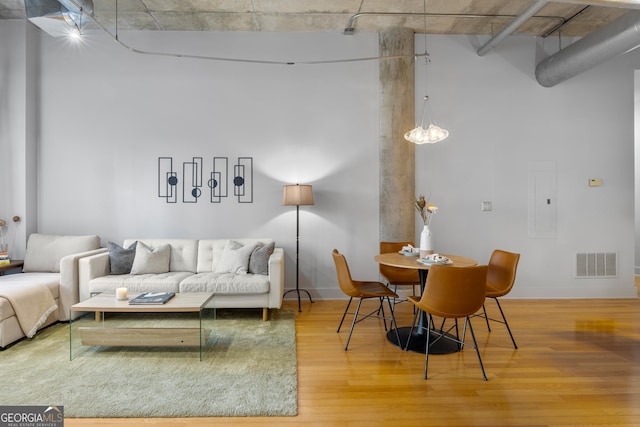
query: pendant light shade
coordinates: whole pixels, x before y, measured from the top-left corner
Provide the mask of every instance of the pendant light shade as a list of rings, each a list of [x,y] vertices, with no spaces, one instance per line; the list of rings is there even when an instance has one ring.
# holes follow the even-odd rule
[[[415,144],[432,144],[445,140],[449,135],[449,131],[434,124],[430,121],[427,127],[425,129],[425,120],[426,116],[430,116],[428,109],[428,104],[429,96],[424,97],[423,109],[420,123],[413,129],[405,133],[404,137],[406,140]]]
[[[450,133],[446,130],[430,123],[429,128],[425,129],[421,126],[419,126],[410,131],[404,134],[404,138],[408,141],[417,144],[431,144],[439,142],[447,138]]]
[[[428,96],[425,96],[424,101],[421,123],[412,130],[405,133],[404,138],[408,141],[417,144],[430,144],[439,142],[445,139],[449,136],[449,132],[445,129],[431,123],[430,122],[426,130],[424,127],[424,121],[428,106]]]

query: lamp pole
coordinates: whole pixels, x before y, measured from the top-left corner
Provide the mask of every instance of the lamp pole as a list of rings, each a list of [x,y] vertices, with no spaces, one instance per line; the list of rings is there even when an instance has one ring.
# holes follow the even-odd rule
[[[301,185],[297,184],[284,186],[283,197],[283,205],[296,205],[296,284],[295,289],[290,289],[283,294],[283,298],[290,292],[296,292],[298,301],[298,311],[301,312],[301,292],[306,293],[311,303],[313,303],[313,300],[309,292],[299,287],[299,219],[299,209],[300,205],[312,205],[314,204],[311,186],[309,185]]]
[[[283,296],[290,292],[296,292],[298,301],[298,311],[301,312],[301,297],[300,293],[302,292],[306,293],[311,303],[313,303],[312,297],[308,291],[304,289],[299,289],[299,205],[296,205],[296,288],[291,290],[286,291]]]

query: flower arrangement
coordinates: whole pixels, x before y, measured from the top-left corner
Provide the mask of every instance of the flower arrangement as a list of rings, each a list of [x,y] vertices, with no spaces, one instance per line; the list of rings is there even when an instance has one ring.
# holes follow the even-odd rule
[[[425,226],[430,225],[431,217],[438,211],[438,207],[432,203],[428,203],[428,199],[425,199],[424,195],[421,195],[415,199],[414,202],[415,207],[422,219]]]

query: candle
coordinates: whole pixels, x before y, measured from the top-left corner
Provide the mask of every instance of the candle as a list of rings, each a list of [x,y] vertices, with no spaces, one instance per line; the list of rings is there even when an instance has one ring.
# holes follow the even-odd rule
[[[116,291],[116,300],[126,300],[127,298],[127,288],[117,288]]]

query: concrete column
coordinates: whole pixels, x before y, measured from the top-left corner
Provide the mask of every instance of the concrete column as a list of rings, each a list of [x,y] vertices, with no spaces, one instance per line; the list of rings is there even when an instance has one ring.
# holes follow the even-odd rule
[[[379,45],[380,55],[384,57],[389,56],[403,55],[402,58],[379,60],[380,100],[379,163],[380,174],[379,193],[379,236],[381,241],[415,241],[415,209],[412,204],[415,197],[415,145],[403,139],[404,133],[415,127],[414,42],[414,30],[403,28],[393,28],[379,33]]]

